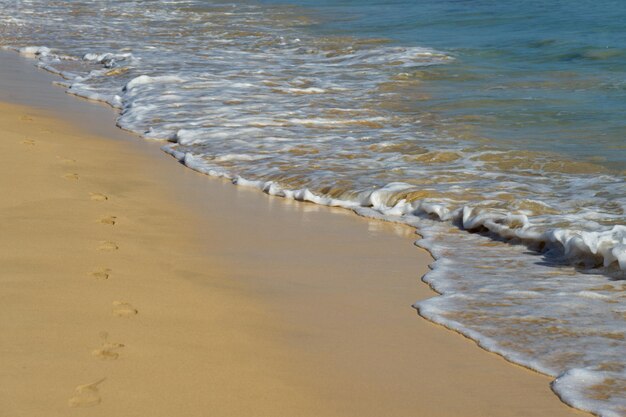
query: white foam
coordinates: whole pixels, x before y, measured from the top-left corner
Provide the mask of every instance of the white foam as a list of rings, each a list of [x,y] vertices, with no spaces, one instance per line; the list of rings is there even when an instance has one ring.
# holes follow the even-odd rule
[[[39,57],[45,57],[49,55],[51,51],[48,47],[42,46],[25,46],[27,47],[22,47],[18,49],[19,53],[24,56],[32,58]]]
[[[127,83],[124,88],[128,92],[129,92],[138,86],[149,84],[158,83],[171,83],[182,82],[185,80],[178,76],[159,76],[153,77],[146,75],[142,75],[137,77],[136,77]]]
[[[569,370],[555,380],[552,385],[554,391],[567,403],[579,409],[592,412],[603,417],[624,417],[623,413],[626,409],[626,396],[622,395],[618,397],[611,398],[612,406],[608,407],[606,400],[602,400],[594,399],[588,395],[587,391],[594,386],[602,385],[607,380],[614,380],[615,377],[612,373],[580,368]],[[620,376],[622,380],[626,380],[626,373],[622,372]]]

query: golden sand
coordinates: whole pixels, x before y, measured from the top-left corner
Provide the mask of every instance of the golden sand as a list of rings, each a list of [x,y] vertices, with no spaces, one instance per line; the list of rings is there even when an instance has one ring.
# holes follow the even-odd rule
[[[274,319],[234,283],[227,280],[216,263],[203,261],[200,242],[194,237],[193,215],[169,199],[156,179],[151,179],[148,159],[129,151],[123,142],[93,137],[34,110],[3,104],[0,108],[2,170],[0,212],[4,221],[0,238],[0,280],[2,287],[0,323],[0,416],[122,415],[126,416],[285,415],[286,408],[294,415],[308,415],[313,403],[307,392],[295,390],[286,376],[289,360],[282,360],[269,332],[257,335],[257,329]]]

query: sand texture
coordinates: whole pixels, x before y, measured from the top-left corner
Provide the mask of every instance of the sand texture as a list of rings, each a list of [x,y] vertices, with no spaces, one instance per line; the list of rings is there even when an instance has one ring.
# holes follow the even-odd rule
[[[56,113],[22,105],[0,103],[0,289],[0,417],[65,416],[261,416],[265,417],[330,416],[477,416],[562,416],[587,415],[563,405],[549,389],[549,378],[511,364],[477,347],[473,341],[421,319],[410,305],[418,299],[435,295],[419,280],[431,258],[411,244],[415,237],[411,229],[359,218],[348,212],[281,200],[194,173],[150,145],[113,130],[110,110],[65,96],[58,88],[38,101],[49,108],[52,101]],[[4,72],[0,64],[0,81],[18,85],[25,73]],[[33,73],[29,82],[46,84],[46,76]],[[25,89],[34,105],[40,89]],[[103,125],[82,126],[99,114]],[[57,116],[65,112],[72,122]]]

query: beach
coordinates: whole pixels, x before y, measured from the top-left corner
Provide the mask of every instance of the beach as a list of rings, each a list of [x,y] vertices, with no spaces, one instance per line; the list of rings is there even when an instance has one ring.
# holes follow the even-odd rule
[[[35,70],[29,61],[3,52],[0,61],[2,153],[0,210],[4,220],[0,239],[2,295],[0,321],[0,415],[13,417],[38,415],[217,416],[539,416],[587,415],[563,404],[550,390],[550,378],[521,367],[479,348],[473,341],[419,317],[411,304],[437,295],[421,280],[433,258],[412,244],[417,238],[412,228],[355,216],[349,211],[278,198],[191,171],[151,144],[115,128],[111,109],[67,96],[50,84],[54,77]]]
[[[420,317],[458,333],[508,361],[550,377],[549,388],[565,404],[604,417],[623,417],[626,413],[626,331],[626,148],[624,144],[626,97],[625,3],[602,0],[591,10],[581,2],[497,2],[478,0],[471,5],[453,0],[336,2],[331,0],[255,0],[224,4],[215,0],[117,2],[88,0],[65,2],[0,0],[0,51],[29,64],[1,80],[0,99],[43,109],[94,135],[119,140],[139,152],[167,162],[150,171],[148,161],[138,177],[158,181],[167,200],[198,208],[192,229],[206,252],[198,258],[228,260],[236,282],[267,298],[271,313],[285,319],[289,328],[316,333],[319,317],[348,317],[344,325],[333,324],[337,342],[324,332],[320,346],[305,338],[297,346],[314,353],[327,352],[329,362],[342,355],[351,361],[354,353],[399,345],[384,335],[377,345],[353,328],[354,316],[367,323],[378,323],[383,300],[399,312]],[[411,349],[396,368],[363,352],[361,360],[394,382],[393,394],[402,391],[395,381],[414,380]],[[357,238],[347,239],[322,206],[369,229]],[[302,221],[314,229],[315,240],[280,208],[287,205],[321,221]],[[390,250],[377,219],[409,242],[407,249]],[[226,231],[217,239],[210,219],[231,220],[237,232]],[[377,260],[361,266],[372,280],[343,282],[336,275],[366,276],[354,266],[365,259]],[[341,386],[372,387],[370,381],[347,372]],[[34,67],[47,71],[45,86],[27,80]],[[411,282],[393,283],[389,271],[410,270]],[[239,188],[231,201],[205,177],[217,179],[226,189]],[[411,293],[421,279],[435,292]],[[424,254],[421,247],[432,257],[409,267],[407,263]],[[95,103],[110,108],[105,113],[87,110]],[[260,218],[258,200],[272,215]],[[68,178],[80,183],[80,172],[66,172]],[[402,325],[393,334],[414,334]],[[407,314],[383,321],[401,323]],[[175,180],[183,167],[185,181]],[[329,249],[311,256],[317,246]]]

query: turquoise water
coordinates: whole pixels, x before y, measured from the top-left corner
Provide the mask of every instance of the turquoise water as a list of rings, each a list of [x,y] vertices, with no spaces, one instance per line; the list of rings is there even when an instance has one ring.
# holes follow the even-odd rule
[[[472,134],[525,149],[561,152],[583,160],[599,162],[618,170],[626,170],[626,6],[626,2],[617,0],[584,1],[496,0],[463,1],[455,0],[385,1],[359,0],[349,1],[306,0],[283,2],[311,7],[317,20],[314,30],[327,35],[333,34],[392,39],[399,44],[429,46],[453,55],[456,59],[455,63],[435,69],[425,77],[428,82],[421,86],[430,96],[430,100],[406,103],[405,111],[432,112],[445,122],[466,125]]]

